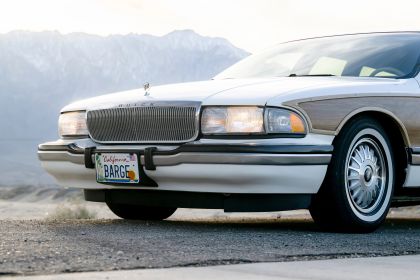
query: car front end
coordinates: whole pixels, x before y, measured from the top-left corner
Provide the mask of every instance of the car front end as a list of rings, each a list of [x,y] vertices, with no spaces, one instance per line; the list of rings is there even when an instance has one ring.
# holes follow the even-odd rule
[[[59,123],[61,140],[40,144],[38,154],[44,168],[57,179],[61,186],[84,189],[88,200],[105,201],[106,197],[117,196],[124,200],[132,197],[134,192],[149,204],[170,205],[175,207],[220,208],[230,211],[262,211],[307,208],[310,202],[310,196],[318,191],[326,172],[332,150],[332,136],[308,134],[308,123],[300,113],[290,108],[261,106],[207,106],[197,101],[164,101],[130,103],[84,111],[62,111]],[[233,200],[244,200],[236,205],[224,205],[224,201]],[[262,196],[271,196],[272,204],[260,200]],[[194,201],[191,196],[197,195],[204,198]],[[276,198],[288,201],[281,203],[275,202]],[[170,199],[175,191],[177,199]],[[152,195],[155,199],[149,199],[147,195]]]

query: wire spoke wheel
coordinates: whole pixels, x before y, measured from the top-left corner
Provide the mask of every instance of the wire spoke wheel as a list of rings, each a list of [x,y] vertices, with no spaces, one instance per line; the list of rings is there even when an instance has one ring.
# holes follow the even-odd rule
[[[355,208],[360,212],[364,214],[368,214],[374,212],[380,203],[384,195],[387,183],[387,172],[383,153],[374,139],[368,138],[367,137],[359,140],[353,147],[346,162],[345,179],[346,188],[350,199]]]

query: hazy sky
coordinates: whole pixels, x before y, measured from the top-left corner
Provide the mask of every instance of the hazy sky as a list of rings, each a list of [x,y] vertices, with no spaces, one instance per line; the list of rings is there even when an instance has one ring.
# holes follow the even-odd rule
[[[69,0],[0,0],[0,34],[18,29],[38,31],[49,30],[57,30],[63,33],[82,32],[104,35],[112,34],[145,33],[156,35],[163,35],[175,29],[192,29],[203,35],[225,37],[237,46],[252,52],[282,41],[322,35],[371,31],[410,30],[420,30],[420,1],[410,0],[389,1],[385,0],[263,0]]]

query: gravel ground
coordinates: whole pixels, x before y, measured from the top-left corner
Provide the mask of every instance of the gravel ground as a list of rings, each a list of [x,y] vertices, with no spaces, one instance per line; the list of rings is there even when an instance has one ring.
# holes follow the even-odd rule
[[[91,271],[143,268],[155,268],[181,266],[203,266],[221,264],[283,261],[373,256],[420,254],[420,220],[415,218],[405,219],[392,218],[387,220],[386,225],[375,233],[363,235],[357,234],[340,234],[319,232],[317,228],[309,218],[283,217],[268,216],[262,219],[244,215],[221,219],[205,218],[193,220],[179,214],[174,220],[159,222],[130,222],[117,219],[75,220],[52,221],[44,220],[0,220],[0,275],[31,274],[48,274],[64,272]]]

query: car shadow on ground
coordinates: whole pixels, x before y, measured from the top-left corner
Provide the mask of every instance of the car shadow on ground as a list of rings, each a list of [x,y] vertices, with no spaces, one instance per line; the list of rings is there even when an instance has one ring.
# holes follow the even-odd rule
[[[283,219],[274,219],[243,218],[239,219],[234,219],[214,220],[210,219],[190,220],[185,219],[181,220],[147,221],[141,221],[117,219],[91,220],[87,220],[80,223],[87,225],[92,224],[125,226],[128,227],[136,227],[140,226],[160,228],[164,228],[168,230],[217,230],[221,231],[238,230],[246,232],[259,231],[265,231],[292,232],[335,233],[325,231],[315,224],[311,218]],[[378,230],[374,232],[379,233],[385,231],[391,232],[395,230],[405,230],[409,231],[416,230],[420,230],[420,218],[388,218],[382,226]],[[340,232],[336,234],[344,234]]]

